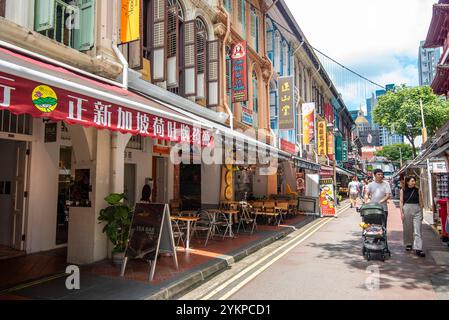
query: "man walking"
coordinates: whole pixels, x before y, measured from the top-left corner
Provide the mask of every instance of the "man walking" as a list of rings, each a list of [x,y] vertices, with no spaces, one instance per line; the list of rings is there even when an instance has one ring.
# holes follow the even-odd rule
[[[357,199],[360,191],[360,186],[356,176],[354,176],[353,179],[354,180],[350,182],[348,186],[349,190],[349,194],[350,198],[351,208],[355,207],[357,203]]]
[[[386,218],[386,225],[388,218],[388,201],[391,197],[391,188],[388,182],[383,181],[384,175],[383,171],[381,169],[377,169],[373,171],[374,177],[374,181],[368,184],[365,195],[365,202],[368,203],[368,202],[379,203],[383,208]]]

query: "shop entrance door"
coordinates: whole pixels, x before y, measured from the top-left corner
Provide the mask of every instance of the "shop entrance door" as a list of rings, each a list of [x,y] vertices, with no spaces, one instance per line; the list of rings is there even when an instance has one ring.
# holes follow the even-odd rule
[[[136,176],[136,165],[134,164],[125,164],[124,181],[124,192],[128,200],[128,203],[133,206],[135,204]]]
[[[168,189],[167,185],[168,179],[168,158],[158,157],[156,159],[156,169],[155,194],[155,203],[168,203]]]
[[[180,193],[182,205],[182,210],[196,210],[201,208],[201,165],[190,165],[181,164],[180,171]]]
[[[28,142],[8,140],[0,139],[0,149],[2,153],[2,157],[0,157],[0,245],[6,246],[16,250],[24,251],[25,229],[25,205],[26,195],[25,190],[26,182],[27,156]]]

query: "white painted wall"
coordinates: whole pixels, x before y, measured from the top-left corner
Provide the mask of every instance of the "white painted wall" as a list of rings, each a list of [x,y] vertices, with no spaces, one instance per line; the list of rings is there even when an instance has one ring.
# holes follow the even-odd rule
[[[28,217],[26,231],[26,252],[31,253],[50,250],[55,248],[56,236],[57,210],[58,184],[59,156],[59,152],[60,146],[58,142],[54,143],[44,143],[44,125],[41,119],[33,119],[33,141],[31,145],[29,198],[28,211]]]

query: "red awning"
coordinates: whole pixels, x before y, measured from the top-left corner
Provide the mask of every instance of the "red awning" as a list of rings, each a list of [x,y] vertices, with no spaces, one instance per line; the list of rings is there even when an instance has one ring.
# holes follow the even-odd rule
[[[449,4],[440,4],[442,3],[433,5],[433,15],[424,46],[424,48],[433,48],[443,46],[447,37],[448,28],[447,28],[449,13]]]
[[[27,113],[34,117],[45,118],[55,121],[63,121],[69,124],[77,124],[126,133],[137,134],[170,141],[207,145],[212,135],[209,129],[201,128],[201,123],[196,118],[188,116],[184,113],[177,112],[153,100],[145,98],[127,90],[92,79],[62,68],[4,49],[0,47],[0,109],[9,111],[15,114]]]

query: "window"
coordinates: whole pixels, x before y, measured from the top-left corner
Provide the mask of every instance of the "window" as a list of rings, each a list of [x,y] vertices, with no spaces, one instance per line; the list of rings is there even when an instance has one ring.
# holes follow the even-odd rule
[[[288,69],[289,65],[288,45],[285,40],[282,43],[282,68],[281,75],[285,76],[288,75],[289,71]]]
[[[270,62],[274,63],[274,32],[272,23],[270,19],[268,17],[267,20],[266,26],[267,30],[267,49],[266,47],[268,58],[272,61]]]
[[[196,22],[196,46],[197,52],[196,56],[197,72],[197,98],[196,96],[197,101],[200,100],[199,103],[205,106],[206,88],[206,78],[205,80],[206,74],[206,53],[207,35],[207,31],[203,21],[197,17]]]
[[[256,10],[254,7],[251,7],[250,20],[251,41],[251,45],[256,52],[259,52],[258,43],[258,18]]]
[[[86,51],[92,49],[94,42],[95,16],[95,0],[75,0],[77,1],[61,0],[57,1],[51,0],[35,0],[35,13],[34,30],[60,43],[80,51]]]
[[[234,0],[224,0],[224,6],[225,8],[232,17],[232,1]]]
[[[281,37],[279,31],[276,30],[275,34],[274,49],[274,65],[275,71],[281,74]]]
[[[184,18],[184,13],[182,8],[178,1],[174,0],[168,0],[167,31],[167,90],[179,95],[181,62],[180,55],[180,36]]]
[[[278,109],[277,104],[278,97],[277,99],[277,92],[276,87],[272,84],[270,84],[270,127],[274,130],[278,129],[277,122],[278,115],[277,113]]]
[[[244,40],[246,38],[245,19],[245,0],[237,0],[238,5],[237,10],[238,8],[238,21],[241,25],[242,34],[241,34]]]
[[[257,74],[254,70],[252,73],[252,97],[253,121],[253,125],[256,129],[257,128],[259,127],[258,116],[258,79]]]

